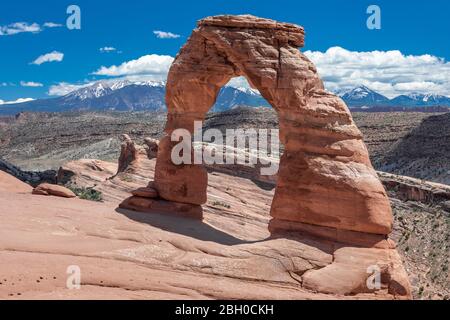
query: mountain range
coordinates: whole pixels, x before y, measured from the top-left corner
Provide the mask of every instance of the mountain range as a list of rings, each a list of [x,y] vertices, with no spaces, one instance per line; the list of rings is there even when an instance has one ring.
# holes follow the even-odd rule
[[[360,86],[355,88],[336,92],[346,103],[350,107],[369,107],[380,106],[403,107],[419,107],[442,106],[450,107],[450,98],[446,96],[433,94],[412,93],[405,95],[401,95],[391,99],[365,86]]]
[[[21,103],[0,105],[0,115],[12,115],[23,111],[32,112],[93,111],[100,111],[104,110],[113,111],[160,111],[165,110],[165,82],[146,81],[142,82],[133,82],[125,80],[115,82],[101,81],[74,91],[60,97],[45,99],[40,99]],[[360,107],[369,108],[375,106],[414,107],[441,106],[450,106],[450,98],[438,95],[416,93],[407,95],[403,95],[390,99],[364,86],[360,86],[354,89],[336,92],[350,107]],[[253,107],[266,107],[270,106],[257,90],[243,87],[234,87],[226,86],[221,89],[212,111],[224,111],[243,105]]]

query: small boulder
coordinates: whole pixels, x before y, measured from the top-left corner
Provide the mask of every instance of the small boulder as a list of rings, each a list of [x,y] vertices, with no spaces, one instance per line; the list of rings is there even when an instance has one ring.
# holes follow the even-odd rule
[[[43,183],[33,189],[32,194],[37,195],[55,196],[67,198],[74,198],[77,196],[71,190],[62,186],[45,183]]]

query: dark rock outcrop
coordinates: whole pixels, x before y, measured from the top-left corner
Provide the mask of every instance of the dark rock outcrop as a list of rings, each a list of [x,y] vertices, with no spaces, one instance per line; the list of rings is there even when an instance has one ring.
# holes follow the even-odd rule
[[[41,183],[56,183],[56,176],[57,174],[55,170],[49,170],[41,172],[37,171],[24,171],[17,167],[1,159],[0,160],[0,170],[5,172],[15,177],[20,180],[29,184],[33,186],[37,186]]]

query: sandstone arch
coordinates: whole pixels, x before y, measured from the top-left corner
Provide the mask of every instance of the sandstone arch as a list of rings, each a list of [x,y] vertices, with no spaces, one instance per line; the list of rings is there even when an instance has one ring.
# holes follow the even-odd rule
[[[205,169],[196,165],[174,165],[170,159],[171,149],[175,143],[170,141],[170,133],[177,128],[183,128],[192,132],[194,120],[203,120],[207,112],[214,103],[220,88],[233,77],[245,76],[253,87],[257,88],[278,113],[280,124],[280,140],[285,146],[285,152],[281,159],[277,186],[271,209],[272,220],[269,227],[272,232],[285,230],[309,232],[338,240],[360,241],[362,235],[369,236],[372,246],[388,237],[392,226],[392,213],[386,193],[372,166],[360,132],[353,121],[348,108],[341,99],[325,91],[314,65],[297,49],[304,45],[304,30],[299,26],[251,16],[215,16],[200,20],[188,41],[177,56],[168,74],[166,103],[168,108],[168,117],[165,131],[166,136],[160,141],[154,185],[162,199],[178,202],[200,205],[206,202],[207,173]]]

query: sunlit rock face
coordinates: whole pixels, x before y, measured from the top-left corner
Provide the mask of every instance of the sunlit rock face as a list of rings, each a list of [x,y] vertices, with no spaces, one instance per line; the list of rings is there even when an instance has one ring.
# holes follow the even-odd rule
[[[156,170],[155,185],[162,199],[198,205],[206,203],[207,172],[200,165],[174,165],[171,160],[171,149],[177,143],[169,140],[173,129],[184,128],[192,133],[194,120],[202,120],[215,101],[221,87],[234,77],[245,76],[252,87],[257,89],[278,113],[280,124],[280,139],[286,149],[281,159],[277,187],[271,209],[272,220],[270,226],[271,231],[294,230],[313,232],[311,226],[318,226],[317,233],[334,238],[357,238],[360,232],[381,235],[377,239],[382,241],[391,230],[392,224],[391,209],[384,189],[371,165],[360,131],[356,126],[345,103],[339,98],[326,91],[314,65],[297,49],[304,45],[304,29],[299,26],[246,15],[242,16],[216,16],[202,19],[173,63],[168,76],[166,101],[169,111],[165,137],[161,141]]]

